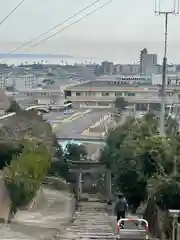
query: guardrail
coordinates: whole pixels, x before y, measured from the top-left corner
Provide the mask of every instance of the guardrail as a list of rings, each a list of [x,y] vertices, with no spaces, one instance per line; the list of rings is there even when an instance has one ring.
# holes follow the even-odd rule
[[[145,233],[146,235],[146,239],[148,239],[149,229],[149,225],[147,221],[147,220],[140,218],[121,218],[117,223],[117,227],[116,232],[120,238],[121,233],[122,235],[123,233],[123,232],[136,234],[137,233]],[[129,229],[125,228],[127,229],[122,228],[122,224],[124,224],[124,222],[136,222],[140,223],[137,225],[143,224],[145,225],[145,229],[139,229],[141,228],[133,229]]]
[[[39,105],[35,105],[33,106],[32,106],[25,108],[25,111],[29,111],[34,109],[38,109],[39,107],[40,111],[42,109],[46,111],[47,111],[48,114],[49,111],[51,110],[49,110],[45,107],[43,107]],[[11,116],[13,116],[17,113],[13,112],[12,113],[6,114],[1,117],[0,116],[0,120],[2,120]],[[66,107],[65,105],[64,107]]]
[[[17,113],[13,112],[12,113],[6,114],[1,117],[0,116],[0,120],[7,118],[11,116],[13,116]],[[29,110],[38,108],[38,106],[32,106],[25,109],[27,112]]]
[[[63,137],[65,138],[57,138],[58,141],[73,141],[71,140],[76,141],[82,142],[80,141],[85,142],[94,142],[94,143],[98,142],[102,142],[102,144],[105,140],[104,137],[89,138],[71,138],[65,137],[67,138]]]

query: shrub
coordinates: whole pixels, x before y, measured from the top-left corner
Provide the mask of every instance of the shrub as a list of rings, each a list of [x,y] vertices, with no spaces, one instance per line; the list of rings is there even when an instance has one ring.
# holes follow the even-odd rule
[[[51,160],[51,155],[48,149],[44,145],[26,141],[22,152],[19,156],[15,157],[11,162],[11,164],[4,169],[5,175],[5,181],[7,186],[9,190],[12,203],[12,212],[15,213],[18,208],[25,206],[33,199],[50,166]]]

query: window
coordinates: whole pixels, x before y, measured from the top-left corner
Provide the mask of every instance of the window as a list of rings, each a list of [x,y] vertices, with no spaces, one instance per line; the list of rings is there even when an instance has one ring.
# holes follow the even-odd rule
[[[76,92],[76,96],[80,96],[82,94],[80,92]]]
[[[127,96],[135,96],[135,93],[133,92],[125,92],[124,95]]]
[[[102,92],[102,96],[109,96],[109,93],[107,92]]]
[[[122,92],[117,92],[116,91],[115,96],[122,96]]]
[[[89,91],[91,92],[86,92],[85,95],[88,96],[95,96],[96,95],[95,92],[93,92]]]

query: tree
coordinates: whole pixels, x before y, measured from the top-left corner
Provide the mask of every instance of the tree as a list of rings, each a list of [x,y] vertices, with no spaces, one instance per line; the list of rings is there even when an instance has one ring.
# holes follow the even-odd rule
[[[121,97],[117,97],[115,100],[114,105],[115,107],[118,111],[120,114],[124,109],[125,111],[126,106],[127,108],[128,103],[129,102],[125,101],[125,99]]]
[[[59,149],[59,145],[55,135],[52,131],[51,125],[43,120],[41,116],[37,115],[37,112],[33,110],[29,112],[27,111],[22,111],[18,112],[14,115],[6,119],[3,123],[3,125],[0,130],[0,169],[3,169],[5,166],[10,164],[13,159],[17,156],[22,153],[23,147],[24,146],[23,142],[24,140],[33,141],[37,143],[43,143],[47,147],[54,157],[60,156],[61,149]]]
[[[12,212],[15,213],[19,207],[25,206],[32,200],[41,184],[50,166],[51,160],[51,154],[48,148],[42,144],[38,144],[31,141],[24,140],[24,147],[22,153],[18,156],[14,158],[11,162],[9,166],[5,167],[4,171],[5,179],[6,184],[9,190],[12,203]]]
[[[141,172],[127,166],[127,168],[125,169],[121,169],[121,171],[120,171],[116,182],[119,187],[119,188],[124,194],[127,197],[129,205],[130,205],[134,213],[138,207],[139,207],[140,203],[146,199],[147,195],[147,182],[142,173]]]
[[[176,136],[179,130],[179,125],[178,121],[174,118],[173,118],[170,116],[166,118],[165,126],[166,132],[167,135],[171,137],[175,136],[175,134]]]
[[[146,200],[148,185],[152,178],[154,178],[160,183],[157,184],[158,188],[154,185],[155,190],[155,194],[164,186],[164,182],[169,181],[172,177],[174,171],[175,165],[178,172],[180,169],[180,160],[179,156],[180,146],[180,137],[178,136],[171,138],[163,138],[158,135],[158,119],[154,114],[149,113],[140,119],[128,119],[123,125],[118,127],[110,132],[106,140],[106,145],[103,150],[101,156],[100,161],[104,162],[112,170],[113,182],[116,186],[117,189],[119,189],[125,193],[130,203],[135,209],[139,206],[140,202]],[[173,193],[168,188],[166,190],[168,195]],[[165,198],[161,201],[166,201]],[[167,201],[165,204],[167,207]]]
[[[86,160],[88,155],[85,146],[81,145],[73,144],[68,144],[66,147],[65,158],[68,160],[75,161],[79,161]]]
[[[16,113],[22,111],[22,110],[19,105],[15,100],[12,100],[11,103],[10,107],[8,108],[6,112],[8,113],[12,113],[15,112]]]
[[[146,213],[150,213],[152,212],[150,208],[153,206],[157,209],[159,208],[165,212],[169,209],[179,209],[180,207],[179,199],[180,195],[180,136],[177,131],[178,129],[177,122],[170,118],[166,119],[166,137],[159,136],[158,129],[158,117],[152,113],[148,113],[142,119],[131,119],[131,123],[128,119],[123,125],[110,132],[106,140],[106,144],[102,152],[101,159],[112,171],[113,181],[115,188],[123,192],[127,198],[130,205],[136,210],[140,203],[145,200],[147,201],[147,206]],[[162,225],[163,225],[166,236],[171,236],[172,220],[166,217]],[[155,216],[154,213],[146,215],[148,221],[155,220]],[[151,191],[149,188],[151,185]]]
[[[139,144],[139,148],[137,150],[137,157],[140,162],[141,162],[142,170],[147,177],[148,178],[152,177],[155,173],[163,177],[170,174],[173,170],[174,164],[172,160],[172,146],[171,146],[169,141],[165,138],[161,138],[160,136],[156,135],[152,135],[145,140],[147,141],[143,141]]]
[[[110,132],[106,140],[106,145],[102,153],[101,157],[101,161],[106,163],[108,167],[112,170],[113,179],[113,183],[116,185],[116,189],[124,192],[129,202],[135,210],[140,203],[145,198],[146,186],[146,181],[144,177],[138,168],[138,165],[136,159],[135,150],[139,141],[139,131],[136,132],[135,129],[138,129],[139,123],[136,123],[133,119],[129,118],[126,123],[121,126],[119,126],[115,129]]]
[[[54,146],[56,150],[55,149],[54,161],[52,161],[51,166],[48,173],[49,173],[49,175],[57,176],[62,177],[66,180],[68,180],[69,174],[69,165],[67,160],[64,155],[63,151],[56,138],[55,137]]]
[[[180,186],[179,180],[178,178],[178,182],[176,178],[172,178],[167,184],[165,184],[161,191],[156,194],[156,201],[158,205],[162,210],[175,209],[179,209],[180,207],[179,199],[180,197]]]

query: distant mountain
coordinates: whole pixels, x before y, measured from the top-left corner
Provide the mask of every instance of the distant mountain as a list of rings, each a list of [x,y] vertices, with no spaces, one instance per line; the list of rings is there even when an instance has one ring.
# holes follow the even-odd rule
[[[74,58],[74,57],[69,55],[63,54],[44,54],[28,53],[17,53],[11,54],[9,57],[8,53],[0,53],[0,58],[2,57],[6,57],[7,55],[7,58],[42,58],[40,59],[49,58]]]

